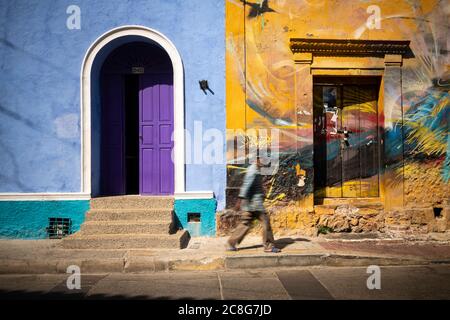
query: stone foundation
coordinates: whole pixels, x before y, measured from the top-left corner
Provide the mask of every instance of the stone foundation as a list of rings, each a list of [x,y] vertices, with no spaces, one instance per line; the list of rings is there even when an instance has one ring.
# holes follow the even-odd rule
[[[301,211],[294,205],[286,205],[288,206],[277,208],[272,208],[268,210],[268,212],[274,234],[279,235],[287,235],[300,232],[303,234],[312,236],[317,234],[317,218],[313,212]],[[239,216],[236,212],[229,210],[225,212],[218,213],[217,220],[217,235],[220,236],[229,235],[239,222]],[[250,234],[257,234],[261,232],[261,227],[256,219],[251,230],[250,229]]]
[[[442,180],[442,170],[444,159],[439,160],[419,163],[410,162],[406,163],[404,169],[405,174],[404,193],[406,206],[411,207],[439,207],[448,206],[450,190],[450,185]]]
[[[401,210],[385,211],[382,205],[376,204],[355,205],[342,204],[338,205],[320,205],[315,207],[313,212],[299,210],[294,204],[281,208],[268,210],[274,234],[279,236],[299,233],[309,236],[314,236],[326,232],[343,232],[366,233],[370,232],[420,234],[432,232],[444,232],[450,229],[450,206],[446,206],[436,211],[435,207],[413,208],[405,208]],[[227,211],[223,213],[218,213],[217,220],[217,236],[229,235],[239,221],[239,215],[232,211]],[[258,234],[262,230],[257,220],[249,233]]]

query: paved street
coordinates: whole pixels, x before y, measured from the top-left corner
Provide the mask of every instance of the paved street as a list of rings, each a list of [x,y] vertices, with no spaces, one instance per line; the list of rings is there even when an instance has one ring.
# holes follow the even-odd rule
[[[66,280],[69,275],[62,274],[40,275],[0,275],[0,299],[81,299],[249,299],[373,299],[450,299],[450,265],[434,265],[415,267],[381,267],[381,289],[368,290],[366,283],[369,276],[365,267],[330,267],[252,270],[241,271],[187,272],[140,274],[115,274],[81,275],[81,289],[67,290]]]

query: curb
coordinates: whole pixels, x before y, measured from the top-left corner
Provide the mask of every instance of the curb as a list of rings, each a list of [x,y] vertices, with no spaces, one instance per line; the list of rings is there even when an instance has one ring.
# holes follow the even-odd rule
[[[224,270],[251,269],[324,266],[331,267],[363,267],[371,265],[387,266],[416,265],[450,264],[450,259],[429,260],[421,259],[408,259],[392,257],[366,256],[329,254],[284,254],[280,255],[249,255],[194,259],[177,260],[163,259],[156,257],[142,257],[130,259],[117,258],[103,259],[63,260],[44,261],[38,260],[9,260],[0,262],[0,275],[11,274],[65,274],[69,265],[78,265],[83,273],[145,273],[191,271],[211,271]]]
[[[227,257],[225,261],[225,269],[232,269],[261,268],[274,268],[308,266],[350,267],[359,267],[373,265],[387,266],[404,265],[418,265],[441,264],[450,264],[450,259],[435,260],[409,259],[391,257],[364,256],[329,254],[293,254],[291,255],[267,256],[245,256]]]
[[[0,275],[9,274],[54,274],[67,273],[67,268],[72,265],[78,266],[83,273],[119,273],[123,271],[124,264],[123,259],[116,258],[112,259],[95,259],[73,260],[50,260],[46,261],[34,260],[16,260],[0,261]]]

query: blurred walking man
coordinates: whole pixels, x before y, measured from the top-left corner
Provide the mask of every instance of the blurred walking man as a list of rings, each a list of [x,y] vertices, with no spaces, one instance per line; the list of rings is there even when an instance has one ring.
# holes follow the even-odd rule
[[[228,246],[227,250],[232,251],[237,251],[236,245],[240,244],[249,230],[251,222],[255,219],[257,219],[262,223],[263,233],[263,239],[264,251],[266,252],[277,253],[282,251],[274,246],[274,239],[269,218],[266,213],[263,203],[264,195],[262,184],[262,178],[260,172],[261,165],[262,165],[259,157],[257,157],[256,162],[249,166],[241,187],[238,200],[235,207],[235,211],[243,210],[240,217],[240,223],[234,231],[227,242]]]

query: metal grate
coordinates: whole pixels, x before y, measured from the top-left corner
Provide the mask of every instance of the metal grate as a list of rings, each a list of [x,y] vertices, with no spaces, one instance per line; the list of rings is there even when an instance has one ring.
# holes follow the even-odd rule
[[[72,220],[69,218],[64,218],[50,217],[49,219],[49,223],[47,229],[48,238],[53,239],[60,239],[72,233]]]

